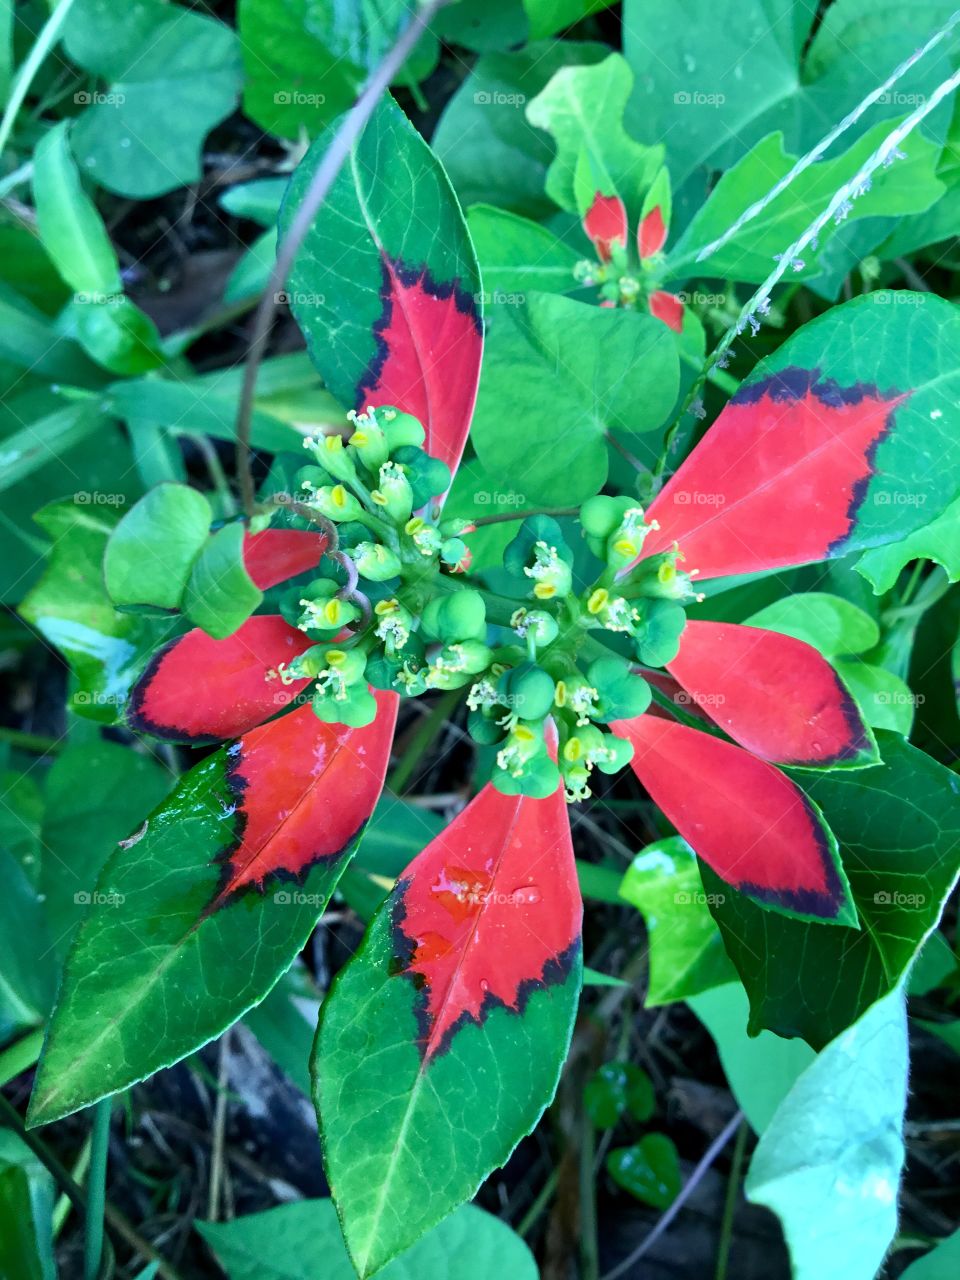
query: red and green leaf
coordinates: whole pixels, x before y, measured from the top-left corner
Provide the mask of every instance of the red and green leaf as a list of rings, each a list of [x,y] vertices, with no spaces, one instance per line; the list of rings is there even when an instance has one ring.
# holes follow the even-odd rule
[[[678,655],[666,667],[685,689],[691,703],[706,713],[735,740],[757,756],[775,763],[817,768],[842,766],[857,767],[878,763],[876,744],[853,698],[830,663],[812,646],[794,637],[756,627],[692,620],[685,626]]]
[[[581,979],[580,899],[563,791],[545,799],[504,796],[489,786],[408,867],[374,919],[359,952],[338,977],[323,1009],[314,1058],[316,1097],[328,1171],[351,1254],[361,1276],[371,1275],[474,1192],[490,1171],[504,1162],[520,1138],[530,1131],[552,1097],[569,1041]]]
[[[478,385],[482,345],[479,269],[459,204],[439,161],[392,100],[382,101],[352,152],[306,237],[289,279],[290,304],[305,335],[312,358],[333,393],[350,408],[392,404],[419,417],[427,432],[425,448],[455,470],[466,440]],[[295,173],[281,217],[281,233],[288,227],[329,144],[330,132],[320,135]]]
[[[684,302],[676,295],[664,290],[656,290],[649,296],[648,303],[650,313],[656,318],[660,320],[676,333],[682,333],[684,316]]]
[[[648,510],[661,526],[646,542],[645,552],[658,552],[678,542],[688,569],[698,569],[704,579],[819,561],[896,540],[938,515],[960,492],[960,453],[953,447],[960,424],[960,369],[944,354],[960,348],[960,311],[936,296],[896,294],[916,305],[887,305],[889,294],[869,295],[836,308],[801,329],[753,373]]]
[[[693,849],[725,881],[762,904],[799,917],[841,924],[857,922],[834,839],[817,808],[784,773],[740,747],[693,728],[646,715],[610,726],[635,746],[631,767],[651,797]]]
[[[136,730],[166,740],[205,744],[232,738],[264,722],[288,706],[309,683],[306,679],[283,684],[278,669],[309,648],[312,641],[278,615],[255,615],[225,640],[216,640],[197,627],[159,649],[133,687],[127,711],[127,723]]]
[[[101,874],[92,905],[68,956],[59,998],[51,1020],[31,1104],[30,1123],[46,1123],[110,1094],[195,1051],[263,998],[302,947],[354,851],[382,787],[396,714],[396,695],[380,694],[377,720],[362,730],[326,725],[306,706],[255,730],[195,766],[141,828],[112,855]]]
[[[247,573],[258,588],[264,591],[288,579],[315,568],[319,563],[327,543],[325,535],[310,531],[287,529],[269,529],[253,534],[246,534],[243,545],[243,559]]]
[[[597,190],[583,219],[583,229],[595,248],[601,262],[610,262],[614,245],[625,247],[628,235],[628,217],[624,201],[616,194],[606,195]]]

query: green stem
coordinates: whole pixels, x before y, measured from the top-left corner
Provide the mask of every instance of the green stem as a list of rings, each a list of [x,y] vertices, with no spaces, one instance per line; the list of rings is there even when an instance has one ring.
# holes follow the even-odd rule
[[[726,1280],[735,1214],[749,1129],[749,1126],[745,1118],[741,1120],[732,1154],[731,1170],[728,1178],[718,1247],[715,1280]]]
[[[594,1171],[595,1149],[595,1137],[592,1121],[584,1114],[582,1118],[582,1132],[579,1157],[581,1256],[581,1272],[583,1280],[599,1280],[599,1261]]]
[[[0,727],[0,742],[5,742],[15,747],[38,754],[58,753],[66,747],[66,739],[59,739],[30,733],[6,727]]]
[[[522,1237],[526,1237],[531,1231],[556,1192],[559,1181],[559,1168],[555,1165],[530,1207],[517,1226],[516,1231]]]
[[[34,1064],[39,1057],[43,1041],[43,1032],[41,1028],[27,1034],[0,1052],[0,1088]]]
[[[112,1097],[108,1097],[94,1104],[90,1168],[87,1186],[87,1209],[85,1227],[84,1256],[84,1280],[98,1280],[103,1252],[106,1179]]]
[[[15,78],[0,125],[0,157],[5,150],[17,116],[35,77],[46,57],[58,39],[60,31],[75,0],[60,0],[47,20],[29,54]]]
[[[480,517],[471,522],[478,528],[494,524],[525,519],[532,516],[548,516],[552,517],[573,516],[578,515],[579,507],[573,506],[571,507],[548,508],[520,510]]]
[[[403,794],[415,770],[439,733],[449,716],[458,705],[465,691],[461,688],[447,691],[430,710],[416,730],[405,753],[388,780],[387,788],[397,795]]]
[[[83,1192],[60,1161],[34,1133],[26,1128],[20,1115],[4,1095],[0,1093],[0,1117],[5,1125],[14,1131],[22,1141],[42,1163],[82,1216],[86,1213],[86,1204]]]

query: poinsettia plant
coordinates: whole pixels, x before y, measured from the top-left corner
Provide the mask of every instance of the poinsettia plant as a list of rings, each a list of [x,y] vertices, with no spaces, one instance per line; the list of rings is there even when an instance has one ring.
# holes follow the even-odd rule
[[[117,523],[105,550],[106,583],[116,604],[184,619],[131,683],[124,721],[135,731],[172,744],[227,743],[203,759],[104,867],[101,884],[126,907],[90,911],[71,950],[30,1106],[33,1124],[54,1120],[196,1050],[264,996],[301,948],[355,850],[381,792],[400,700],[439,690],[464,690],[470,735],[492,751],[488,783],[400,875],[323,1005],[312,1068],[327,1170],[357,1270],[371,1275],[467,1198],[533,1126],[553,1095],[571,1036],[582,978],[581,905],[568,810],[589,797],[597,776],[629,767],[687,845],[728,886],[773,917],[857,931],[861,922],[835,836],[808,783],[823,771],[882,771],[882,751],[839,672],[812,644],[772,629],[687,616],[722,579],[828,560],[901,539],[955,497],[960,471],[941,463],[952,421],[938,354],[958,330],[953,306],[928,297],[914,308],[880,308],[868,295],[811,322],[753,372],[678,470],[647,505],[629,493],[588,497],[564,528],[551,513],[518,514],[496,593],[470,565],[477,520],[450,512],[448,496],[468,439],[484,349],[480,277],[465,221],[441,167],[393,103],[380,103],[297,255],[288,295],[327,386],[352,409],[348,430],[309,437],[289,492],[266,492],[252,520],[212,527],[202,496],[172,484],[151,491]],[[626,247],[626,217],[617,195],[596,193],[584,221],[604,263],[616,266]],[[662,175],[654,181],[639,231],[641,263],[662,248],[667,222]],[[321,137],[293,176],[283,217],[288,225],[328,144]]]

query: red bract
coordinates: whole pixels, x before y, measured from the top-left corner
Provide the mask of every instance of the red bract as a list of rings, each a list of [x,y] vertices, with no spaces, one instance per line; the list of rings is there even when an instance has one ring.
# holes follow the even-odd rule
[[[634,744],[633,770],[688,843],[723,879],[757,898],[798,914],[845,923],[855,921],[833,838],[812,802],[777,765],[812,768],[877,764],[877,748],[856,704],[831,665],[810,644],[756,627],[688,620],[675,658],[666,666],[679,687],[672,697],[680,715],[687,707],[717,724],[733,741],[655,715],[619,722],[614,728]],[[874,471],[874,451],[905,396],[860,385],[847,389],[819,378],[816,370],[787,369],[743,388],[646,512],[654,527],[644,544],[643,559],[679,545],[685,571],[713,578],[817,561],[842,551]]]
[[[615,244],[624,247],[627,242],[629,228],[626,208],[621,198],[616,195],[606,196],[597,191],[592,203],[582,222],[584,231],[593,244],[601,261],[610,262],[612,254],[612,249]]]
[[[629,235],[629,223],[625,204],[618,195],[604,195],[597,191],[589,209],[582,221],[583,230],[593,244],[601,263],[610,263],[614,244],[625,248]],[[642,219],[637,230],[637,249],[641,263],[660,252],[667,238],[667,227],[661,206],[657,204]],[[647,296],[647,305],[651,314],[677,333],[683,330],[684,303],[677,295],[663,290],[655,290]],[[599,305],[607,307],[616,306],[614,302],[606,300]]]

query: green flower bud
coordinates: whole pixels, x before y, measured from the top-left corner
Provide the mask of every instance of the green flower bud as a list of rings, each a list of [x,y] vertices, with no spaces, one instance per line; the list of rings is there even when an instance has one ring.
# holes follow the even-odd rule
[[[428,687],[447,689],[457,688],[471,681],[473,677],[487,669],[493,658],[493,651],[486,645],[474,639],[443,647],[430,664],[430,672],[427,678]]]
[[[675,658],[679,650],[681,636],[686,622],[685,613],[681,606],[670,600],[645,599],[637,602],[641,609],[641,619],[635,628],[635,649],[640,661],[646,665],[656,667],[664,666]]]
[[[703,598],[695,589],[693,578],[697,571],[688,574],[678,568],[678,561],[683,559],[682,553],[675,549],[649,557],[642,561],[629,576],[630,587],[642,596],[680,602],[698,601]]]
[[[421,629],[428,637],[446,642],[458,641],[470,638],[482,639],[485,634],[486,610],[484,599],[480,593],[469,589],[465,589],[430,601],[421,615]]]
[[[314,465],[307,465],[297,471],[295,479],[297,488],[306,490],[310,493],[329,483],[329,474],[321,467]]]
[[[353,550],[353,557],[358,573],[363,577],[375,582],[383,582],[398,576],[401,571],[401,562],[393,551],[381,544],[366,541],[358,544]]]
[[[355,429],[348,443],[349,447],[356,453],[365,467],[373,474],[377,474],[381,465],[388,460],[390,450],[386,435],[378,423],[374,412],[370,410],[367,414],[359,415],[355,413],[348,415],[354,423]]]
[[[414,508],[424,507],[432,497],[445,493],[452,482],[452,477],[449,467],[439,459],[432,457],[422,449],[412,446],[404,446],[394,450],[392,454],[393,460],[402,466],[414,492]]]
[[[580,522],[584,533],[590,537],[605,540],[620,524],[626,511],[635,504],[632,499],[626,496],[614,497],[603,495],[597,495],[587,500],[580,508]]]
[[[376,621],[375,636],[384,642],[388,655],[405,648],[410,638],[414,622],[413,616],[407,608],[399,603],[394,597],[377,603],[373,609]]]
[[[649,685],[642,677],[631,672],[629,664],[620,657],[600,657],[589,666],[587,677],[590,683],[597,691],[599,705],[594,717],[607,722],[614,720],[628,719],[641,715],[647,710],[652,697]]]
[[[322,437],[319,441],[309,438],[304,441],[304,447],[311,449],[321,467],[337,481],[350,481],[356,479],[356,469],[353,461],[345,449],[342,437],[335,433]]]
[[[361,610],[351,601],[344,600],[336,596],[316,599],[302,598],[300,602],[303,610],[297,625],[301,630],[337,631],[349,626],[361,617]]]
[[[570,567],[561,557],[557,548],[539,540],[534,547],[534,563],[524,568],[524,574],[533,581],[532,595],[537,599],[544,601],[563,598],[570,592],[572,585],[572,575]]]
[[[542,722],[528,724],[521,721],[510,728],[503,746],[497,755],[497,767],[515,778],[521,777],[527,764],[536,756],[544,752],[543,728]]]
[[[500,678],[496,689],[501,699],[514,715],[528,721],[539,720],[549,714],[553,707],[556,685],[547,672],[527,661],[505,672]]]
[[[619,569],[633,563],[640,554],[646,536],[654,526],[645,524],[642,507],[634,506],[625,512],[620,523],[608,537],[606,544],[606,560],[609,567]]]
[[[406,446],[422,446],[426,437],[425,429],[415,417],[392,406],[385,406],[377,409],[377,417],[383,428],[391,454],[397,449]]]
[[[560,783],[560,773],[557,766],[545,751],[526,762],[519,774],[496,767],[491,774],[491,782],[501,793],[509,795],[523,795],[541,799],[553,795]]]
[[[373,722],[377,713],[377,704],[374,697],[364,684],[353,687],[345,699],[340,701],[319,690],[312,700],[313,711],[318,718],[327,723],[346,725],[352,727],[363,727]]]
[[[382,465],[379,471],[378,488],[374,489],[371,495],[374,504],[382,509],[398,524],[403,524],[409,520],[413,507],[413,494],[412,489],[401,467],[391,461]]]
[[[604,744],[607,755],[606,759],[597,761],[596,767],[605,774],[611,775],[616,773],[629,764],[634,754],[634,748],[632,743],[613,734],[604,734]]]
[[[346,701],[353,687],[359,684],[365,686],[364,675],[367,655],[361,650],[336,647],[317,646],[307,652],[311,655],[310,666],[314,666],[317,660],[312,655],[319,650],[320,667],[314,674],[318,682],[315,697],[331,698],[340,702]],[[289,669],[295,671],[300,660],[294,659]]]
[[[460,538],[448,538],[441,544],[440,553],[441,560],[448,566],[457,567],[464,559],[469,551],[466,545]]]
[[[398,679],[401,673],[406,671],[405,680],[418,678],[422,686],[415,691],[422,692],[426,689],[425,680],[427,666],[422,643],[417,635],[411,635],[403,647],[393,649],[389,655],[378,647],[373,650],[367,660],[365,671],[365,680],[378,689],[393,690],[404,693],[408,692],[405,682]]]
[[[510,625],[521,639],[526,639],[530,634],[538,646],[547,646],[555,640],[559,633],[559,625],[552,615],[542,610],[528,610],[522,607],[511,616]]]
[[[480,745],[494,745],[503,741],[507,733],[507,728],[501,724],[493,711],[479,708],[469,710],[467,720],[467,729],[472,739]]]
[[[460,517],[451,517],[441,521],[439,527],[441,534],[445,537],[460,537],[474,531],[475,527],[471,520]]]
[[[333,486],[326,485],[314,491],[309,501],[314,506],[328,519],[336,522],[357,520],[362,517],[364,510],[358,499],[341,484]]]
[[[555,703],[557,707],[573,714],[579,726],[586,726],[596,713],[598,693],[597,689],[588,681],[578,674],[574,674],[556,682],[555,690]]]

